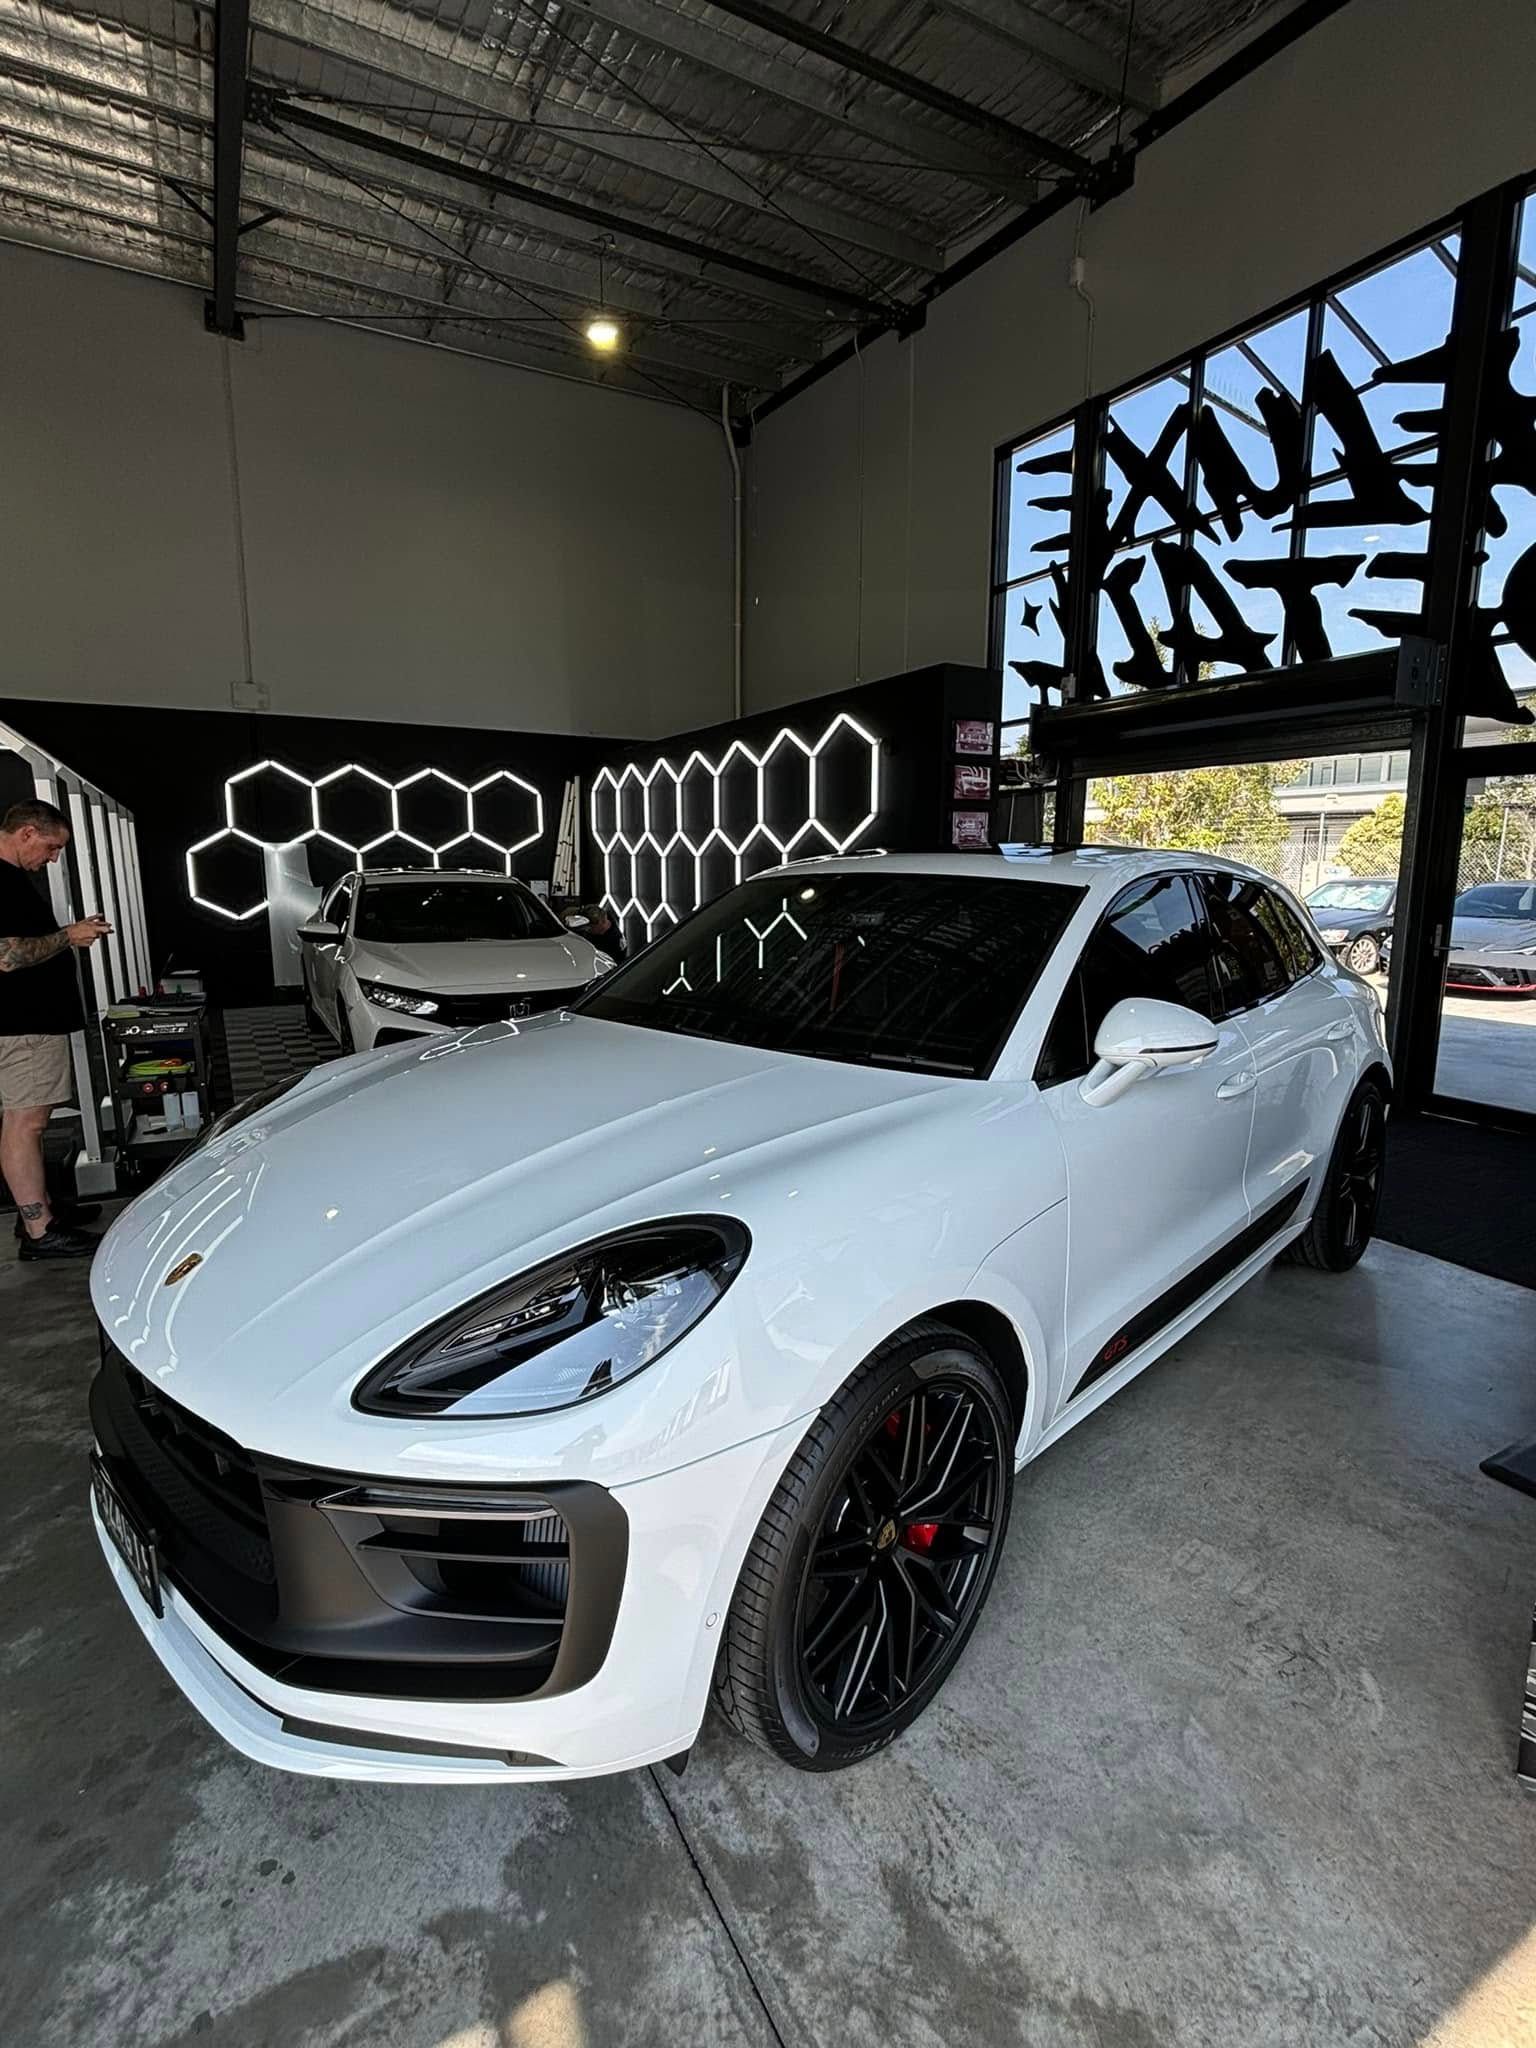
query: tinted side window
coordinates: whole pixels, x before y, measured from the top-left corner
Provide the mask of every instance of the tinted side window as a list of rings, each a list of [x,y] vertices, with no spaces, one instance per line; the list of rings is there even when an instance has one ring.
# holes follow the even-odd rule
[[[1316,946],[1300,920],[1287,902],[1275,892],[1265,889],[1263,893],[1268,912],[1269,925],[1276,938],[1292,979],[1297,980],[1309,973],[1319,964],[1320,956]]]
[[[1260,883],[1240,876],[1216,873],[1201,877],[1211,929],[1217,982],[1227,1016],[1282,992],[1294,979],[1277,936],[1272,906],[1278,901]]]
[[[1116,1002],[1131,998],[1154,998],[1184,1005],[1208,1017],[1214,1014],[1208,968],[1209,944],[1196,901],[1183,875],[1148,877],[1122,892],[1090,938],[1052,1019],[1035,1073],[1041,1086],[1085,1074],[1092,1063],[1092,1043],[1105,1016]]]

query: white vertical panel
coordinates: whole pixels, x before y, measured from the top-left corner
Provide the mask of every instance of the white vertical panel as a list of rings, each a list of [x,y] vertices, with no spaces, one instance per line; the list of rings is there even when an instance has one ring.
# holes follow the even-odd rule
[[[132,813],[124,811],[125,845],[128,863],[128,879],[132,901],[132,917],[138,955],[141,965],[141,978],[146,987],[153,991],[155,983],[143,893],[142,875],[135,821]]]
[[[89,823],[88,801],[80,790],[73,788],[68,792],[68,804],[81,890],[80,915],[92,915],[102,911]],[[110,999],[102,943],[89,949],[88,957],[92,984],[98,1013],[106,1008]]]
[[[111,1000],[121,1001],[127,992],[120,932],[122,911],[112,850],[106,819],[106,800],[94,793],[90,800],[94,844],[103,913],[113,928],[111,935],[103,942]]]

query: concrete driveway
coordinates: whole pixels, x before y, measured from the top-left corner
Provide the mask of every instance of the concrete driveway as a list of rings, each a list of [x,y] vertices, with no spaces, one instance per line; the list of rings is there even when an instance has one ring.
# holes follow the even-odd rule
[[[377,1788],[277,1776],[228,1752],[179,1700],[111,1591],[86,1518],[84,1392],[96,1349],[80,1272],[0,1265],[0,1671],[0,2041],[13,2048],[611,2048],[742,2043],[758,2048],[1190,2048],[1495,2047],[1530,2027],[1536,1811],[1511,1774],[1536,1562],[1536,1504],[1478,1477],[1481,1455],[1536,1426],[1536,1301],[1520,1290],[1381,1244],[1348,1279],[1277,1268],[1023,1476],[1002,1575],[965,1661],[933,1712],[890,1753],[830,1780],[790,1773],[711,1727],[681,1782],[662,1771],[531,1792]]]

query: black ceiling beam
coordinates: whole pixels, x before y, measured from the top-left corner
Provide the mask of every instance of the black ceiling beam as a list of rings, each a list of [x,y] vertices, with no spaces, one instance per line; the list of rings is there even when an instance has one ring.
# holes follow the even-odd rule
[[[247,59],[249,35],[249,0],[219,0],[214,22],[214,83],[212,296],[207,303],[204,317],[210,332],[239,339],[244,331],[236,305]]]
[[[1044,135],[1006,120],[867,52],[812,27],[762,0],[709,0],[715,10],[733,16],[888,89],[1010,147],[1024,155],[1042,159],[1078,176],[1092,169],[1090,159]]]
[[[250,94],[250,118],[279,132],[298,130],[472,186],[517,203],[582,221],[619,235],[672,251],[705,266],[730,271],[799,293],[823,306],[865,319],[889,317],[890,306],[817,277],[786,270],[717,246],[678,235],[643,220],[589,204],[418,147],[362,127],[338,121],[309,107],[253,87]]]

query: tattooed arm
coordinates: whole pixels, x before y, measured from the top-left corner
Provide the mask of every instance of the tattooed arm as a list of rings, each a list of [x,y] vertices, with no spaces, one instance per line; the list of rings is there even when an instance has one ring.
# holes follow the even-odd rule
[[[97,916],[84,919],[45,936],[0,938],[0,972],[14,971],[41,964],[71,946],[88,947],[107,932],[105,922]]]

